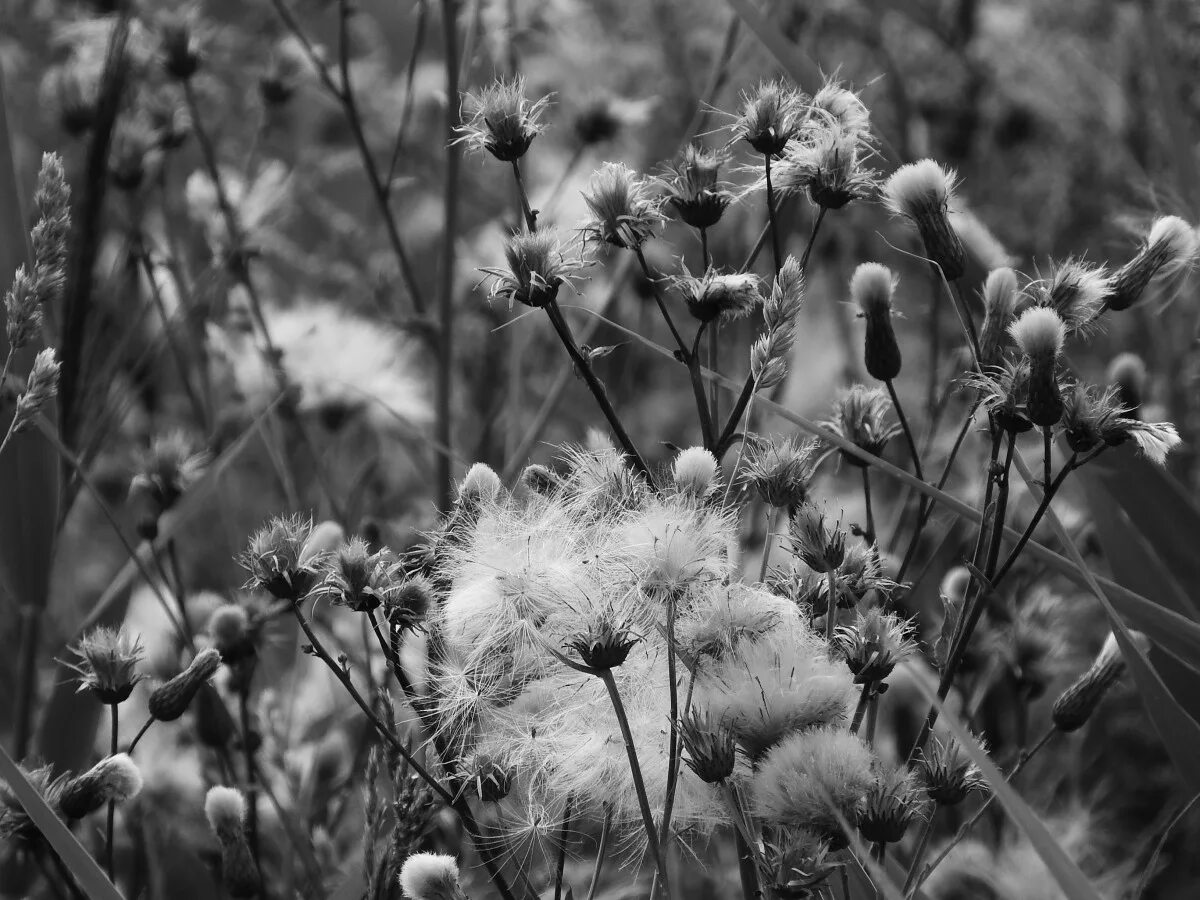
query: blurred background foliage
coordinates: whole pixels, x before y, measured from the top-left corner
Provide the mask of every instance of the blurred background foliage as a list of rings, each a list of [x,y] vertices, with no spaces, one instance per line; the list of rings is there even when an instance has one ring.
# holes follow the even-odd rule
[[[274,396],[269,369],[248,347],[247,297],[214,249],[214,205],[187,105],[160,70],[154,24],[177,3],[140,3],[129,36],[129,79],[107,167],[132,185],[89,183],[93,107],[116,3],[6,0],[0,13],[0,54],[17,182],[26,204],[43,149],[61,152],[78,202],[97,197],[86,334],[73,361],[80,376],[64,435],[127,530],[138,515],[125,499],[138,454],[153,436],[177,427],[195,431],[222,463],[175,527],[185,584],[201,598],[241,582],[235,559],[247,533],[271,513],[293,506],[404,547],[433,522],[442,487],[432,431],[439,354],[424,315],[439,293],[447,152],[445,54],[438,3],[360,0],[345,22],[344,52],[362,127],[361,140],[270,0],[209,0],[198,12],[204,57],[193,85],[203,126],[236,191],[258,286],[309,440],[288,446],[291,480],[264,435],[280,423],[262,415]],[[929,155],[958,170],[964,207],[958,216],[979,283],[987,269],[1007,263],[1031,275],[1072,254],[1120,264],[1155,215],[1200,216],[1195,149],[1200,118],[1200,6],[1188,0],[783,0],[753,5],[797,51],[806,91],[832,73],[861,91],[880,139],[880,171]],[[542,220],[572,227],[585,212],[578,190],[602,160],[657,172],[695,128],[718,146],[739,91],[782,72],[774,56],[723,0],[463,0],[457,17],[463,91],[519,71],[533,96],[552,92],[551,128],[526,158],[525,179]],[[452,474],[481,459],[511,477],[528,459],[543,461],[598,422],[593,403],[543,322],[484,302],[478,267],[497,264],[503,236],[518,224],[512,186],[490,159],[463,160],[455,241]],[[899,390],[915,404],[958,374],[948,362],[935,372],[921,359],[931,286],[913,237],[873,204],[855,204],[827,222],[813,260],[800,339],[781,403],[819,419],[839,387],[865,376],[845,283],[858,262],[881,258],[900,273],[901,338],[909,364]],[[1178,790],[1135,699],[1129,697],[1070,751],[1069,786],[1045,782],[1045,795],[1086,796],[1102,814],[1101,840],[1144,862],[1147,841],[1177,809]],[[1186,444],[1171,462],[1174,477],[1194,491],[1200,411],[1200,308],[1192,280],[1168,286],[1100,334],[1071,365],[1097,382],[1117,351],[1139,352],[1150,370],[1150,406],[1177,424]],[[101,598],[114,600],[99,620],[117,621],[149,604],[96,500],[68,470],[41,649],[46,660],[61,653]],[[596,364],[627,424],[657,464],[693,441],[687,380],[661,358],[602,326],[589,342],[618,348]],[[614,258],[590,272],[577,303],[668,344],[645,286]],[[49,667],[43,669],[39,753],[66,766],[88,758],[87,708]],[[733,267],[748,255],[762,225],[761,201],[735,204],[709,238],[714,259]],[[330,0],[287,4],[320,56],[338,63],[342,16]],[[660,271],[700,268],[694,237],[675,222],[647,251]],[[361,161],[364,146],[379,173],[411,271],[404,272]],[[1188,897],[1196,862],[1168,852],[1172,864],[1147,897]],[[19,619],[0,616],[0,684],[17,682]],[[797,201],[781,213],[787,249],[799,253],[812,227],[813,209]],[[180,373],[173,341],[203,359],[205,400],[197,405]],[[726,371],[741,373],[753,325],[727,329]],[[1066,625],[1069,643],[1094,646],[1097,628]],[[959,555],[952,541],[929,551],[943,570]],[[1169,849],[1195,838],[1196,823],[1175,830]],[[9,690],[0,691],[0,723],[13,719]],[[323,719],[314,713],[306,735],[315,747]],[[135,252],[141,240],[158,249],[149,264]],[[934,582],[913,603],[936,605]],[[786,423],[757,420],[756,430],[783,431]]]

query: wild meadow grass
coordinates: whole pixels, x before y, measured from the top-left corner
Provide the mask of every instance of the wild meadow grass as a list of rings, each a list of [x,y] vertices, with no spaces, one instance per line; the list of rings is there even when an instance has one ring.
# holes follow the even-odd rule
[[[664,3],[217,3],[13,4],[14,40],[0,45],[0,270],[8,277],[0,386],[0,560],[5,699],[0,751],[0,896],[51,898],[744,898],[848,900],[1189,897],[1195,889],[1200,613],[1196,603],[1197,257],[1195,146],[1184,11],[1160,3],[1135,24],[1116,9],[1108,30],[1054,8],[774,10],[756,2]],[[1009,62],[1049,37],[1083,47],[1089,67],[1118,44],[1156,91],[1091,99],[1076,63],[1015,73]],[[1109,132],[1110,168],[1073,141],[1114,108],[1143,127]],[[960,103],[916,67],[931,55],[971,89]]]

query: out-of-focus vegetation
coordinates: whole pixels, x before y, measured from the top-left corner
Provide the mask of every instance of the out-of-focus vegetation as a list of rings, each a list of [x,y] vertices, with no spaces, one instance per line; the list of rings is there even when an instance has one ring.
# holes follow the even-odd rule
[[[0,742],[79,841],[40,824],[6,766],[0,778],[0,896],[101,896],[104,869],[123,897],[401,897],[400,866],[420,851],[458,856],[466,896],[646,896],[665,864],[674,896],[750,897],[752,874],[770,896],[900,897],[917,883],[927,897],[1191,897],[1195,890],[1197,703],[1200,303],[1190,258],[1157,275],[1127,310],[1108,300],[1167,219],[1188,232],[1200,217],[1200,12],[1189,2],[818,2],[566,0],[248,0],[194,3],[10,0],[0,12],[0,274],[31,271],[40,319],[18,336],[10,299],[0,425],[22,420],[0,449]],[[993,383],[975,373],[962,315],[986,330],[988,273],[1015,270],[1021,311],[1043,300],[1071,320],[1050,289],[1072,271],[1093,278],[1095,308],[1050,369],[1070,401],[1045,459],[1064,479],[1044,519],[1042,421],[1005,463],[1001,403],[976,408]],[[736,118],[769,79],[807,94],[792,146],[814,147],[843,112],[811,113],[826,81],[856,92],[870,118],[850,138],[863,188],[845,206],[822,206],[785,151],[766,191],[762,157]],[[787,699],[809,678],[847,681],[809,745],[737,730],[742,665],[707,663],[701,624],[738,631],[734,607],[763,626],[726,649],[761,682],[797,653],[805,659],[777,689]],[[894,170],[927,157],[958,174],[948,220],[966,252],[957,278],[920,230],[881,203]],[[1070,425],[1081,420],[1076,382],[1114,388],[1127,421],[1173,423],[1182,441],[1159,467],[1121,445],[1093,463]],[[870,408],[834,403],[860,381],[878,388],[850,276],[874,260],[896,277],[885,315],[904,360]],[[568,600],[580,554],[595,554],[596,591],[619,602],[637,649],[611,681],[555,665],[560,653],[586,668],[603,624]],[[505,245],[555,228],[573,268],[549,305],[506,294]],[[606,233],[592,173],[615,161],[646,179],[646,240]],[[514,165],[486,144],[503,123],[470,117],[497,80],[520,79],[532,140]],[[580,728],[547,714],[527,682],[480,684],[476,650],[512,655],[528,639],[533,688],[577,699]],[[666,196],[690,190],[689,144],[720,155],[720,220],[698,230]],[[740,743],[729,790],[747,809],[733,818],[697,770],[687,727]],[[872,745],[800,827],[788,779],[859,752],[859,724]],[[697,328],[709,261],[744,288],[751,315]],[[1056,703],[1088,671],[1093,681],[1130,672],[1079,730],[1063,727]],[[517,627],[469,591],[485,576],[533,585]],[[628,701],[653,808],[638,802],[610,689]],[[899,668],[855,682],[822,668],[882,647],[903,647]],[[980,780],[960,806],[927,791],[932,755]],[[97,682],[96,653],[137,661],[128,698]],[[844,531],[851,549],[826,572],[805,552],[826,526]],[[507,760],[528,731],[554,730],[571,752]],[[750,354],[756,338],[781,331],[778,384]],[[47,346],[61,367],[52,399],[38,394],[35,358]],[[791,499],[774,503],[761,486],[792,451]],[[932,737],[921,727],[941,674],[948,710]],[[879,838],[878,810],[906,805],[899,840]],[[677,833],[652,827],[678,781]],[[1000,329],[1004,354],[1026,367],[1035,355]],[[828,617],[828,586],[841,577],[847,609]],[[981,613],[954,654],[955,614]],[[976,735],[957,756],[945,718]],[[488,719],[476,709],[513,706],[528,720]],[[118,629],[142,648],[106,643],[95,627]],[[529,759],[571,788],[537,786]],[[1013,777],[1014,795],[998,790],[988,760]],[[679,533],[693,557],[659,558]]]

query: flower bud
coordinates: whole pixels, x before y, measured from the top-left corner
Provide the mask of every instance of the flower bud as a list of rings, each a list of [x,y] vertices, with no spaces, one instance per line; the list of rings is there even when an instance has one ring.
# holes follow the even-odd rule
[[[836,523],[831,527],[826,527],[824,514],[810,503],[805,503],[796,510],[791,521],[791,535],[798,557],[815,572],[826,573],[836,570],[845,558],[845,533]]]
[[[540,120],[550,101],[549,94],[531,103],[525,96],[526,82],[522,76],[510,81],[499,79],[477,94],[467,94],[462,105],[467,120],[456,129],[467,146],[474,150],[485,150],[498,160],[505,162],[515,162],[524,156],[532,142],[545,128]]]
[[[186,669],[160,686],[152,692],[148,702],[148,710],[155,719],[162,721],[173,721],[179,718],[191,704],[200,688],[210,679],[220,665],[221,655],[216,649],[206,648],[197,654]]]
[[[881,381],[890,381],[898,376],[901,370],[902,358],[892,323],[892,298],[896,282],[890,270],[880,264],[868,262],[858,266],[851,279],[850,288],[851,298],[859,307],[866,324],[864,352],[864,361],[869,375]]]
[[[720,185],[719,174],[724,157],[721,153],[709,151],[699,146],[690,144],[685,149],[680,162],[671,168],[667,177],[662,182],[666,190],[668,202],[685,224],[698,229],[710,228],[717,224],[734,197]]]
[[[68,819],[81,819],[98,810],[110,801],[121,803],[133,798],[142,790],[143,782],[140,772],[127,754],[122,753],[107,758],[98,763],[85,773],[66,782],[58,807]]]
[[[539,495],[548,496],[559,486],[560,479],[554,472],[545,466],[538,464],[531,464],[522,471],[520,481],[528,490]]]
[[[1160,272],[1168,273],[1189,265],[1196,257],[1198,240],[1196,232],[1186,221],[1174,216],[1158,218],[1153,224],[1145,245],[1134,258],[1119,269],[1114,276],[1107,302],[1108,309],[1120,311],[1129,308],[1139,300],[1152,279]]]
[[[735,736],[731,730],[719,723],[714,722],[706,715],[692,710],[680,722],[680,736],[683,748],[687,754],[683,760],[696,776],[708,784],[720,784],[732,775],[736,763]]]
[[[458,501],[461,506],[471,509],[477,509],[484,505],[496,502],[503,488],[499,477],[492,468],[483,463],[476,463],[468,471],[458,486]]]
[[[205,813],[211,828],[219,843],[221,852],[223,885],[232,898],[250,898],[258,895],[261,887],[260,877],[245,836],[244,823],[246,812],[246,800],[240,791],[227,787],[217,786],[210,789],[205,800]]]
[[[709,494],[718,475],[718,464],[712,453],[701,447],[693,447],[681,452],[675,459],[672,469],[673,482],[680,493],[697,498],[704,498]]]
[[[597,616],[586,628],[566,641],[567,648],[572,649],[578,654],[584,665],[598,674],[620,666],[625,662],[632,648],[640,639],[626,625],[612,622],[607,616]]]
[[[1118,401],[1126,418],[1141,419],[1141,408],[1144,404],[1148,375],[1146,364],[1137,354],[1126,352],[1114,357],[1107,370],[1107,380],[1117,391]]]
[[[934,803],[944,806],[953,806],[963,802],[971,791],[987,792],[989,788],[979,769],[956,741],[952,739],[945,743],[935,736],[931,736],[921,753],[916,768],[924,783],[926,793]]]
[[[233,603],[223,605],[214,611],[208,621],[207,631],[222,660],[231,666],[254,656],[257,652],[249,615],[244,607]]]
[[[1002,359],[1009,340],[1008,329],[1012,322],[1019,296],[1016,272],[1010,267],[1000,267],[989,272],[983,290],[985,316],[979,339],[979,364],[985,368],[998,365]]]
[[[399,883],[406,898],[413,900],[466,900],[466,896],[460,885],[458,865],[452,856],[423,852],[410,855],[404,862],[399,873]]]
[[[1028,417],[1036,426],[1047,427],[1057,424],[1062,417],[1064,406],[1057,378],[1057,363],[1062,350],[1065,334],[1065,324],[1055,311],[1046,307],[1030,307],[1010,327],[1010,333],[1029,362],[1029,379],[1026,409]]]
[[[922,815],[927,804],[912,776],[905,767],[890,768],[877,773],[875,781],[868,789],[860,810],[858,825],[864,839],[872,843],[895,843],[902,840],[912,820]]]
[[[1052,720],[1057,729],[1066,733],[1076,731],[1087,722],[1111,687],[1120,679],[1126,668],[1126,663],[1114,636],[1110,633],[1097,657],[1089,669],[1059,696],[1053,707]],[[1135,642],[1143,652],[1149,650],[1149,640],[1139,632],[1131,632]]]
[[[955,190],[955,173],[930,158],[899,167],[884,185],[885,204],[893,213],[909,219],[919,232],[930,260],[939,266],[947,280],[954,281],[963,275],[965,255],[961,240],[949,221],[948,212]]]

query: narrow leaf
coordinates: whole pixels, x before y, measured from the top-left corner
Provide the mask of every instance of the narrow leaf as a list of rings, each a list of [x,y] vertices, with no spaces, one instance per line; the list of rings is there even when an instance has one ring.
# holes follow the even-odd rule
[[[980,769],[997,799],[1008,815],[1023,831],[1068,900],[1100,900],[1100,896],[1077,865],[1067,855],[1038,816],[1012,787],[987,754],[953,713],[945,709],[933,690],[914,671],[911,681],[929,702],[936,705],[940,712],[939,722],[945,724],[952,732],[958,743]]]
[[[92,900],[124,900],[96,862],[87,852],[59,817],[49,806],[4,749],[0,746],[0,776],[9,786],[28,815],[55,852],[78,881],[85,894]]]
[[[771,23],[765,15],[749,0],[727,0],[728,4],[760,41],[797,85],[810,85],[822,82],[821,73],[817,65],[802,52],[794,43],[789,40],[778,26]]]

